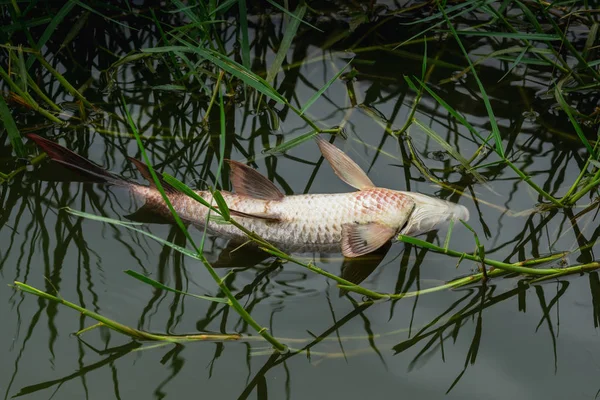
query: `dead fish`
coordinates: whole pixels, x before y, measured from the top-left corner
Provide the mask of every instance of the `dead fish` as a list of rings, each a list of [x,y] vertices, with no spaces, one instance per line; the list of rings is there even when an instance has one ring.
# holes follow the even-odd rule
[[[221,191],[222,196],[238,222],[282,250],[306,252],[341,252],[346,257],[357,257],[371,252],[381,247],[400,233],[408,235],[418,235],[438,228],[452,219],[469,220],[469,213],[466,207],[417,193],[398,191],[376,187],[361,168],[336,146],[317,136],[318,146],[338,177],[359,191],[346,193],[291,195],[286,196],[269,180],[251,167],[236,161],[228,160],[231,171],[230,179],[235,193]],[[67,149],[51,141],[30,133],[27,137],[35,142],[55,161],[83,175],[90,180],[124,186],[146,201],[143,209],[167,218],[171,215],[160,193],[156,188],[147,165],[136,159],[129,158],[145,178],[150,181],[150,186],[141,185],[116,175]],[[162,185],[175,209],[183,221],[203,229],[207,223],[207,208],[161,180]],[[207,228],[211,233],[229,239],[246,240],[245,235],[232,225],[208,220]],[[213,195],[208,191],[197,191],[199,195],[211,203]]]

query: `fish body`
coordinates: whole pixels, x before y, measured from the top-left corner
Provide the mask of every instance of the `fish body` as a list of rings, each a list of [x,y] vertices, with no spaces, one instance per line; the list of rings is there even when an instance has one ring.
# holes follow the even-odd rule
[[[469,214],[465,207],[418,193],[398,191],[376,187],[358,165],[334,145],[318,137],[317,142],[323,155],[329,162],[338,177],[359,191],[331,194],[312,194],[284,196],[271,181],[247,165],[234,161],[228,161],[231,170],[230,177],[234,192],[220,192],[236,221],[272,244],[286,251],[313,252],[341,252],[346,257],[356,257],[373,252],[383,246],[398,234],[418,235],[440,227],[452,219],[468,220]],[[138,160],[130,159],[146,179],[151,182],[150,187],[131,182],[113,174],[55,143],[35,135],[27,135],[45,150],[52,159],[98,182],[106,182],[127,187],[147,202],[143,208],[157,215],[170,219],[171,215],[159,191],[155,187],[148,167]],[[224,238],[245,241],[247,237],[235,226],[214,221],[208,217],[209,209],[163,181],[162,185],[178,215],[186,222]],[[213,205],[212,193],[199,190],[198,194]]]
[[[236,216],[235,220],[248,229],[282,250],[293,252],[340,252],[344,227],[348,225],[359,225],[376,224],[388,227],[397,234],[415,207],[411,197],[397,191],[381,188],[374,188],[369,190],[346,193],[293,195],[277,200],[264,200],[229,192],[220,192],[229,208],[248,215],[266,217],[260,218]],[[201,229],[205,226],[209,209],[196,201],[182,194],[169,195],[174,208],[183,220]],[[159,192],[152,188],[139,185],[132,189],[141,197],[146,199],[147,205],[166,218],[170,215]],[[247,240],[246,236],[235,226],[209,220],[207,228],[210,233],[228,239]],[[210,203],[213,195],[206,191],[197,191],[198,194]]]

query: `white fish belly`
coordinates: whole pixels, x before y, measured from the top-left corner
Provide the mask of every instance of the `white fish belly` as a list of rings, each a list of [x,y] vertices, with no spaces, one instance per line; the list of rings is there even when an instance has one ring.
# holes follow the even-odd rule
[[[348,193],[303,195],[288,196],[281,200],[263,200],[227,193],[222,194],[230,209],[253,215],[277,218],[277,222],[259,218],[235,217],[236,221],[274,245],[286,251],[305,252],[319,251],[324,252],[339,252],[341,248],[342,224],[365,224],[373,222],[388,224],[393,223],[390,214],[392,207],[397,211],[399,201],[397,192],[385,189],[376,189],[372,190]],[[235,227],[229,224],[221,224],[210,221],[208,225],[209,230],[214,234],[232,239],[247,240],[246,236]],[[182,218],[193,220],[195,225],[203,228],[206,217],[206,208],[197,203],[195,207],[183,207]],[[412,203],[407,205],[405,212],[406,216],[412,211]],[[203,197],[210,196],[204,191]]]

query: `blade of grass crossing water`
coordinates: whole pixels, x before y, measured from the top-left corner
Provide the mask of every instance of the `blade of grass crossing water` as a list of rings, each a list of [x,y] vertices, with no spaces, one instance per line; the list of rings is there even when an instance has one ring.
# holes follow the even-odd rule
[[[268,333],[266,328],[264,328],[255,321],[245,308],[241,305],[225,283],[214,270],[202,252],[201,248],[195,244],[185,225],[175,210],[150,162],[144,147],[139,133],[128,110],[125,98],[122,94],[121,98],[126,116],[139,147],[142,154],[143,160],[147,165],[153,180],[177,224],[197,253],[197,257],[203,264],[213,279],[217,284],[225,296],[228,298],[230,306],[235,310],[246,323],[254,329],[277,350],[284,353],[289,351],[288,347],[281,343]]]
[[[438,3],[438,7],[443,15],[448,26],[472,70],[473,74],[481,93],[481,95],[489,117],[493,135],[496,143],[496,151],[500,157],[505,158],[505,154],[499,129],[490,101],[484,86],[479,78],[467,52],[454,27],[445,12],[442,5]]]
[[[456,31],[456,34],[461,35],[467,36],[490,37],[495,37],[511,39],[527,40],[546,41],[554,41],[561,40],[561,37],[555,34],[532,33],[512,32],[496,32],[478,31],[469,30],[465,31]]]
[[[293,19],[298,19],[300,23],[306,24],[308,26],[320,32],[324,32],[322,30],[311,24],[303,20],[296,15],[272,0],[267,0],[268,2],[289,16]]]
[[[560,106],[564,110],[568,117],[581,142],[586,148],[593,159],[597,159],[595,152],[585,135],[577,121],[574,117],[571,111],[571,107],[567,104],[563,96],[562,91],[562,84],[565,80],[563,78],[557,85],[555,89],[555,97]]]
[[[271,155],[284,153],[289,150],[311,139],[319,134],[319,131],[313,130],[309,132],[301,135],[297,137],[265,151],[265,153]]]
[[[351,59],[343,68],[322,87],[305,103],[301,110],[301,114],[304,114],[313,103],[318,100],[319,97],[336,81],[350,64],[352,61]]]
[[[468,121],[465,117],[460,114],[451,106],[429,87],[426,83],[416,77],[414,78],[420,85],[424,89],[443,107],[455,118],[473,134],[482,140],[485,141],[485,140]],[[409,77],[406,82],[410,81]]]
[[[181,42],[188,46],[169,46],[153,48],[146,48],[141,50],[146,53],[163,53],[173,51],[179,51],[185,53],[195,53],[215,64],[222,69],[244,82],[244,83],[270,98],[284,105],[288,105],[287,100],[280,95],[269,83],[240,64],[217,52],[209,49],[202,48],[198,48],[178,38]]]
[[[75,5],[75,2],[68,2],[62,6],[62,7],[52,19],[45,29],[37,43],[37,48],[38,50],[42,48],[50,38],[58,26],[63,20],[71,11]],[[35,60],[34,55],[30,55],[27,60],[26,65],[27,70],[29,69]]]
[[[224,298],[214,297],[209,296],[197,295],[190,293],[178,290],[167,286],[157,281],[151,279],[146,276],[131,270],[126,270],[125,273],[130,276],[142,282],[161,290],[169,291],[170,292],[196,298],[213,302],[229,304],[228,300]]]
[[[241,39],[241,51],[242,65],[246,68],[250,70],[251,69],[250,58],[250,52],[249,37],[248,26],[247,13],[246,0],[238,0],[238,3]]]
[[[412,122],[419,127],[431,138],[436,142],[449,154],[460,163],[466,171],[470,173],[481,183],[485,183],[485,178],[474,169],[470,165],[467,159],[464,157],[457,151],[445,140],[429,127],[417,119],[415,117]]]
[[[99,322],[100,324],[120,333],[131,337],[135,339],[143,340],[160,341],[176,343],[181,342],[208,340],[238,340],[242,336],[238,334],[215,334],[207,333],[187,335],[163,335],[151,333],[132,328],[68,301],[61,297],[52,295],[19,281],[14,282],[15,287],[26,293],[32,294],[45,299],[56,302],[77,311],[81,314],[91,318]]]
[[[279,71],[296,34],[301,21],[307,9],[307,5],[302,3],[296,7],[294,14],[296,18],[292,18],[285,30],[285,32],[276,55],[274,60],[268,70],[266,80],[272,86],[275,77]]]
[[[35,55],[38,60],[72,95],[76,97],[80,100],[88,107],[93,108],[93,105],[75,88],[53,67],[41,56],[41,55],[37,54]]]
[[[25,151],[23,143],[22,138],[14,120],[11,113],[9,108],[5,101],[3,96],[0,93],[0,117],[7,131],[10,142],[13,149],[15,153],[18,157],[25,157]]]

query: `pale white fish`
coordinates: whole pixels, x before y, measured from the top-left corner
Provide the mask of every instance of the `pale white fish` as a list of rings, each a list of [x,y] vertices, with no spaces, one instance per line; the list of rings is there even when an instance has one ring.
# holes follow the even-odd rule
[[[284,196],[271,181],[247,165],[234,161],[229,161],[234,192],[222,192],[223,197],[238,222],[274,245],[288,251],[342,252],[345,257],[355,257],[369,253],[379,248],[399,234],[418,235],[440,227],[452,219],[468,220],[469,214],[466,207],[417,193],[398,191],[376,187],[361,168],[344,153],[332,144],[317,137],[318,146],[338,177],[359,191],[346,193],[294,195]],[[136,159],[131,159],[144,176],[152,183],[148,187],[126,180],[111,173],[55,143],[35,135],[28,135],[55,160],[68,167],[90,176],[96,180],[126,186],[146,200],[144,208],[169,219],[170,213],[157,189],[155,188],[147,166]],[[208,209],[166,183],[162,183],[175,209],[182,219],[202,229],[206,225]],[[212,234],[239,241],[247,240],[244,234],[230,224],[224,224],[209,220],[207,228]],[[207,191],[197,191],[199,195],[212,202],[212,194]]]

